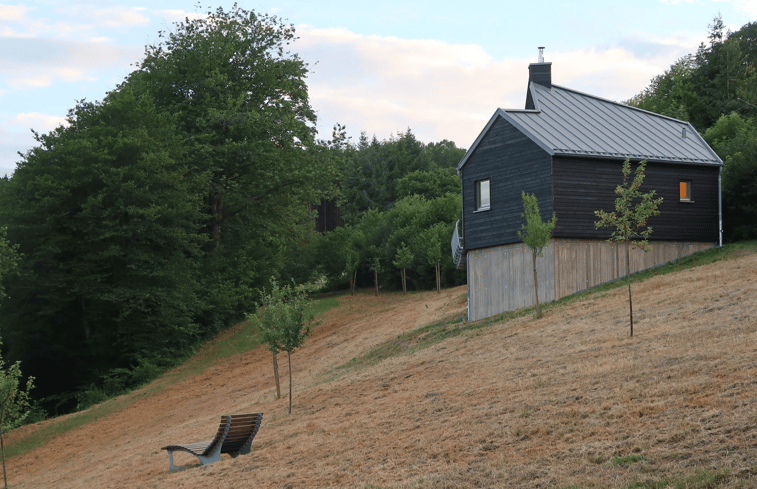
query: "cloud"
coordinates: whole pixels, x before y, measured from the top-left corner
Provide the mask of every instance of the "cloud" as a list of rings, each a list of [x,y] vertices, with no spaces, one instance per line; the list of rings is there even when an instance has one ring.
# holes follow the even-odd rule
[[[16,162],[20,160],[17,151],[23,152],[39,144],[33,138],[30,128],[39,133],[46,133],[61,125],[67,126],[68,124],[64,117],[55,116],[38,112],[17,113],[9,118],[0,120],[0,176],[14,171]]]
[[[144,26],[150,24],[150,19],[143,14],[147,10],[142,7],[135,7],[129,8],[118,6],[111,8],[94,10],[92,14],[98,24],[113,28],[118,28],[138,26]]]
[[[95,81],[105,69],[121,69],[142,56],[142,47],[136,46],[114,45],[102,42],[83,42],[49,39],[0,39],[0,81],[4,81],[14,89],[41,87],[51,86],[57,80],[68,82]]]
[[[182,10],[168,9],[160,10],[160,14],[163,15],[164,19],[169,22],[181,22],[187,20],[185,19],[193,20],[205,18],[207,17],[207,13],[187,12]]]
[[[20,5],[16,6],[0,4],[0,21],[19,21],[23,19],[28,11],[32,10],[31,8]]]
[[[346,125],[353,139],[363,130],[382,139],[410,127],[418,138],[425,141],[451,140],[462,147],[468,147],[497,108],[522,108],[525,102],[529,64],[535,59],[516,57],[496,60],[480,46],[472,44],[450,44],[443,41],[359,35],[344,29],[315,29],[299,25],[298,32],[300,39],[293,47],[311,67],[308,83],[312,103],[319,116],[319,135],[327,139],[335,121]],[[631,97],[647,86],[651,78],[667,69],[677,58],[692,51],[689,38],[684,32],[657,39],[626,39],[615,46],[549,53],[546,60],[552,62],[553,83],[620,102]]]
[[[736,9],[741,10],[745,13],[748,17],[753,18],[757,17],[757,0],[733,0],[732,3]]]
[[[36,112],[30,113],[21,113],[16,115],[13,120],[13,123],[25,128],[29,128],[41,133],[43,132],[47,132],[61,125],[65,126],[69,125],[65,117],[54,116],[43,114]]]

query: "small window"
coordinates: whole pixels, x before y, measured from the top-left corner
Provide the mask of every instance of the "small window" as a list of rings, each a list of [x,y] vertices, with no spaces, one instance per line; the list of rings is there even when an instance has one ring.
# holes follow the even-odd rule
[[[485,180],[477,181],[475,185],[476,207],[476,211],[490,210],[490,179]]]
[[[692,200],[691,195],[692,197],[691,190],[692,190],[691,185],[691,181],[680,181],[679,187],[679,191],[680,201],[685,202],[691,202]]]

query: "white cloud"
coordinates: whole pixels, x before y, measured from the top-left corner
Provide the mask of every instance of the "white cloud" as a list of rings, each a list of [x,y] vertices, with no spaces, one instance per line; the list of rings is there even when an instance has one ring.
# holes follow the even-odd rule
[[[748,17],[753,18],[757,17],[757,0],[733,0],[732,2],[735,8],[743,11]]]
[[[0,4],[0,20],[5,21],[18,21],[23,20],[27,12],[33,9],[20,5],[15,6],[9,5]]]
[[[115,28],[149,25],[150,21],[143,13],[147,10],[142,7],[127,8],[119,6],[114,8],[94,10],[93,14],[100,23],[108,27]]]
[[[188,12],[181,10],[169,9],[165,9],[160,11],[167,21],[172,22],[181,22],[187,19],[193,20],[200,19],[207,17],[207,13]]]
[[[301,39],[293,47],[312,66],[308,84],[313,105],[318,112],[320,137],[328,137],[334,122],[346,124],[353,138],[363,130],[382,139],[410,127],[419,139],[426,141],[452,140],[461,147],[469,146],[497,108],[522,108],[525,102],[529,63],[536,61],[531,58],[494,59],[479,45],[450,44],[435,40],[405,40],[394,37],[364,36],[342,29],[316,29],[300,26],[297,31]],[[659,39],[646,39],[643,46],[637,41],[629,40],[630,49],[619,46],[550,53],[546,60],[552,62],[553,83],[617,101],[628,99],[647,86],[651,78],[667,69],[677,58],[691,51],[691,40],[686,33],[673,33]]]
[[[18,114],[13,118],[13,123],[20,126],[33,129],[38,132],[47,132],[61,125],[65,126],[69,125],[65,118],[65,117],[54,116],[43,114],[36,112]]]

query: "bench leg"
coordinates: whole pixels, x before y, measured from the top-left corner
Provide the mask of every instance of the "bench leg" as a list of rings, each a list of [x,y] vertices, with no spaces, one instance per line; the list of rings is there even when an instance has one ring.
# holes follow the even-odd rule
[[[217,447],[207,456],[197,455],[187,450],[182,450],[193,455],[198,458],[202,465],[207,465],[221,460],[221,444],[219,443]],[[169,471],[181,469],[181,467],[175,467],[173,459],[173,450],[167,450],[169,458]]]
[[[176,467],[174,466],[173,459],[173,452],[172,450],[168,450],[169,464],[169,471],[171,471],[175,470]]]

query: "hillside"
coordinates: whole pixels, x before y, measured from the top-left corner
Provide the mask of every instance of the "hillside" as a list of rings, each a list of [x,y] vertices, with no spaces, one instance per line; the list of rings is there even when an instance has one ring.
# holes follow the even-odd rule
[[[635,338],[628,338],[626,290],[603,291],[551,310],[539,321],[530,316],[494,324],[376,364],[334,372],[335,368],[406,331],[465,311],[465,287],[427,293],[342,296],[340,307],[328,312],[304,348],[293,355],[295,392],[293,414],[287,415],[287,397],[274,401],[270,353],[261,348],[218,362],[202,373],[176,383],[169,374],[134,395],[138,400],[117,412],[63,435],[29,453],[8,460],[9,482],[12,488],[188,487],[557,487],[626,487],[635,481],[687,482],[686,487],[755,487],[757,475],[757,254],[744,252],[730,259],[634,284]],[[221,414],[264,411],[264,421],[250,455],[168,474],[168,458],[160,446],[210,439]],[[34,425],[9,434],[6,444],[34,432]],[[194,464],[194,457],[177,452],[176,464]]]

